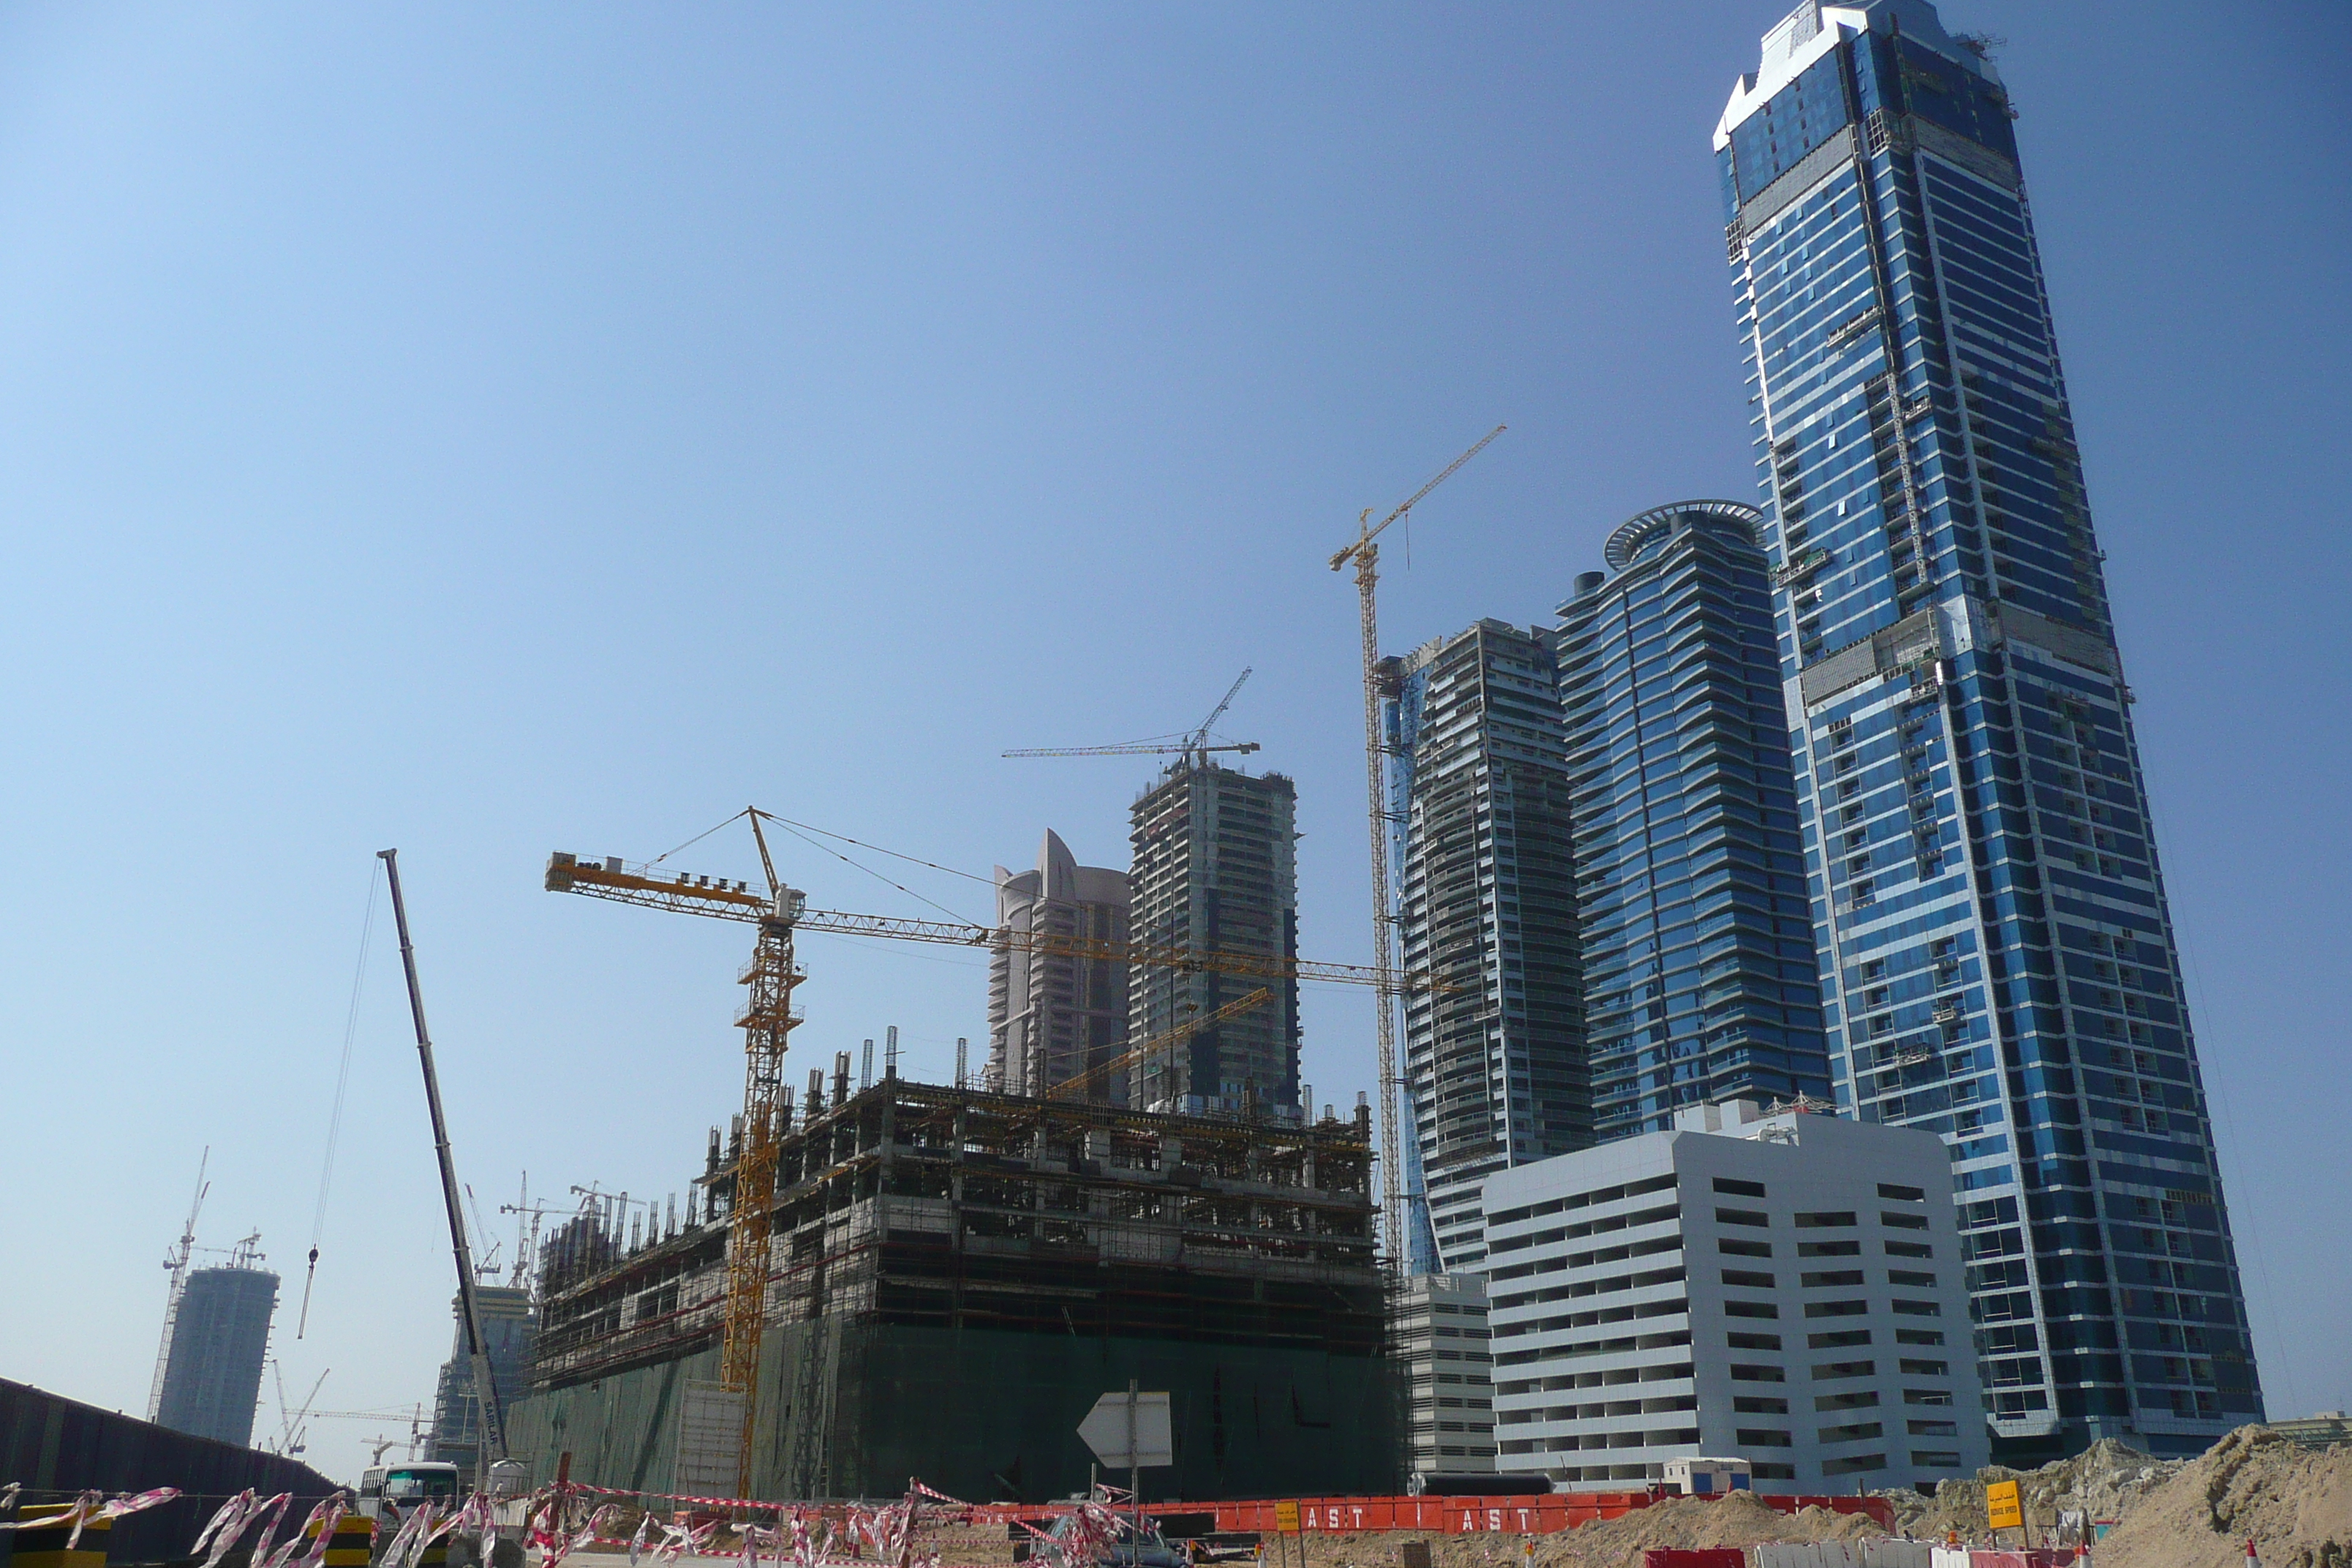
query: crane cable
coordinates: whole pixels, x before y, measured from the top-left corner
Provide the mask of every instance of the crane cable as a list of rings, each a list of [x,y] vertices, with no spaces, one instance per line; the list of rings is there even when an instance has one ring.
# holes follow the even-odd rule
[[[766,812],[761,814],[818,851],[831,856],[944,914],[961,923],[978,926],[980,922],[971,921],[966,916],[898,882],[885,874],[819,842],[785,819],[775,817]],[[825,837],[837,837],[853,844],[858,841],[845,838],[841,836],[829,834]],[[878,850],[884,854],[896,854],[887,850]],[[912,859],[912,857],[898,856],[898,858]],[[862,847],[876,848],[879,847],[861,846]]]
[[[352,1062],[357,1026],[371,942],[378,884],[375,862],[370,861],[369,893],[347,1013],[346,1026],[328,1130],[301,1306],[298,1322],[297,1340],[303,1338],[323,1231],[323,1226]]]
[[[963,924],[981,924],[893,879],[887,876],[807,837],[812,834],[992,887],[993,879],[880,847],[758,809],[757,816],[780,826],[820,852],[827,854]],[[647,866],[659,866],[670,857],[740,819],[752,816],[757,808],[746,808],[656,858]]]

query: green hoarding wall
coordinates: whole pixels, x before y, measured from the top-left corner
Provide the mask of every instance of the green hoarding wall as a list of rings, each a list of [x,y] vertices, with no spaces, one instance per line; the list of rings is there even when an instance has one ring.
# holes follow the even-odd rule
[[[1097,1398],[1134,1380],[1171,1395],[1175,1465],[1144,1474],[1145,1495],[1192,1500],[1394,1492],[1402,1488],[1402,1388],[1393,1363],[1377,1357],[1103,1336],[1084,1337],[821,1321],[771,1327],[765,1337],[752,1494],[766,1499],[898,1496],[911,1478],[967,1500],[1045,1500],[1084,1489],[1094,1458],[1075,1430]],[[677,1410],[686,1382],[718,1376],[717,1349],[526,1397],[510,1415],[510,1445],[542,1482],[552,1479],[561,1453],[571,1452],[573,1479],[628,1490],[671,1491]]]

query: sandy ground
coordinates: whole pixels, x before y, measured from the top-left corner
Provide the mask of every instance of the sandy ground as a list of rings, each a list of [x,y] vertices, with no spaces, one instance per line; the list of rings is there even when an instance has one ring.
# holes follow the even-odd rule
[[[2262,1427],[2245,1427],[2232,1433],[2201,1457],[2185,1464],[2133,1505],[2098,1552],[2099,1568],[2242,1568],[2245,1542],[2252,1539],[2265,1568],[2344,1568],[2352,1562],[2352,1448],[2305,1449]]]
[[[2264,1568],[2352,1568],[2352,1447],[2306,1450],[2261,1427],[2245,1427],[2194,1460],[2166,1462],[2108,1440],[2071,1459],[2025,1473],[1990,1468],[1972,1479],[1947,1481],[1932,1500],[1906,1490],[1882,1493],[1895,1508],[1897,1532],[1938,1541],[1948,1530],[1982,1543],[1986,1481],[2018,1479],[2030,1516],[2038,1525],[2062,1509],[2121,1521],[2095,1553],[2097,1568],[2244,1568],[2244,1543],[2252,1539]],[[1811,1509],[1786,1516],[1742,1495],[1717,1501],[1667,1500],[1613,1520],[1542,1536],[1391,1532],[1311,1535],[1267,1544],[1266,1568],[1401,1568],[1403,1542],[1427,1541],[1433,1568],[1629,1568],[1645,1549],[1858,1540],[1885,1533],[1869,1518]],[[999,1526],[940,1528],[924,1532],[923,1549],[939,1552],[943,1568],[1011,1568],[1011,1542]],[[599,1552],[595,1568],[607,1568],[613,1558]]]
[[[1403,1542],[1423,1540],[1430,1544],[1432,1568],[1623,1568],[1649,1547],[1750,1545],[1759,1542],[1849,1540],[1885,1533],[1869,1518],[1810,1508],[1793,1515],[1781,1514],[1744,1496],[1718,1501],[1668,1500],[1614,1520],[1543,1535],[1458,1534],[1411,1531],[1318,1534],[1266,1542],[1266,1568],[1402,1568]],[[1002,1525],[985,1528],[943,1528],[925,1531],[921,1546],[940,1553],[942,1568],[980,1568],[1011,1564],[1010,1543]]]

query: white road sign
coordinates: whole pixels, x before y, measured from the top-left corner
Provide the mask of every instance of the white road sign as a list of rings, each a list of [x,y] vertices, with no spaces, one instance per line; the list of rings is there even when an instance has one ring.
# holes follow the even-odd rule
[[[1102,1394],[1076,1430],[1106,1468],[1119,1469],[1171,1466],[1173,1461],[1170,1394],[1166,1392],[1119,1392]]]

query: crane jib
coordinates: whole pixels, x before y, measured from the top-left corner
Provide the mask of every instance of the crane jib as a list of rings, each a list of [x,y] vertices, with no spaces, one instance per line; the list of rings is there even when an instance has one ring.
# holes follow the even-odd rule
[[[978,947],[998,946],[1192,972],[1216,972],[1270,979],[1388,985],[1397,992],[1443,994],[1475,989],[1421,973],[1387,974],[1370,967],[1276,956],[1104,940],[950,922],[805,908],[795,890],[784,890],[791,910],[782,917],[795,928],[830,933]],[[756,924],[780,918],[773,900],[751,890],[742,882],[678,874],[668,879],[625,868],[618,859],[591,860],[558,851],[549,859],[544,886],[550,889]]]

